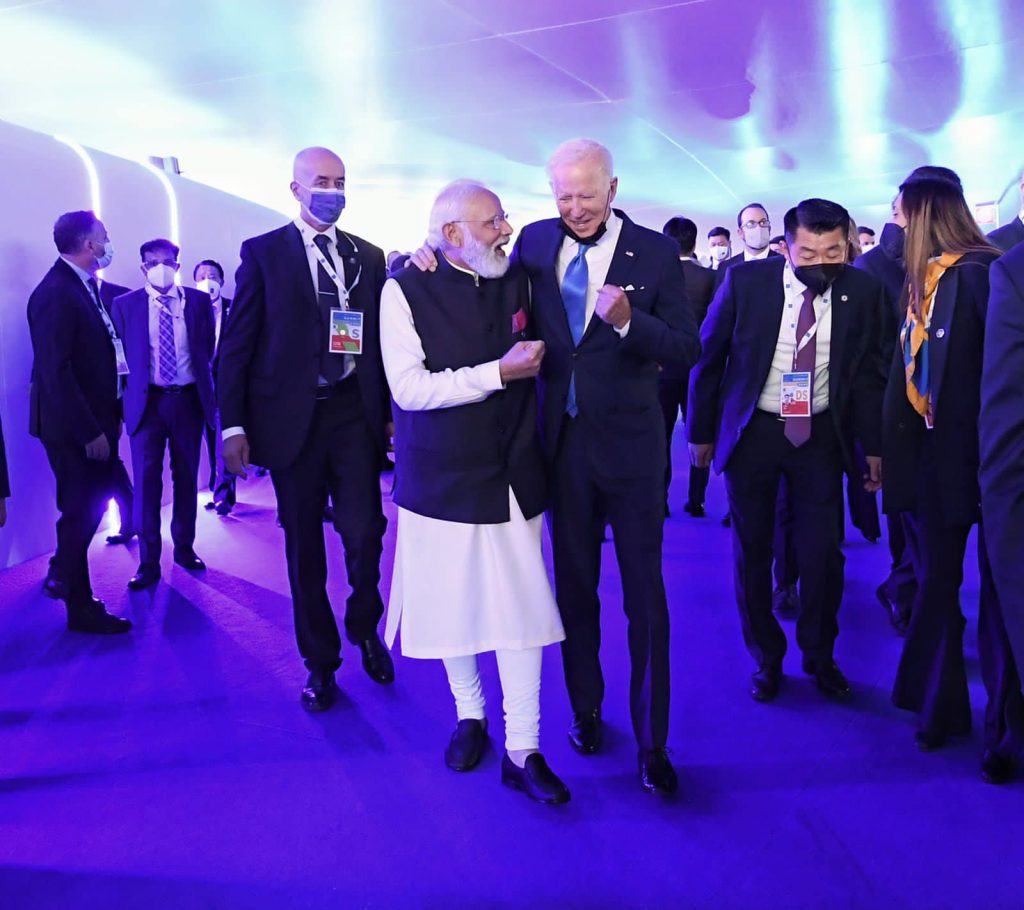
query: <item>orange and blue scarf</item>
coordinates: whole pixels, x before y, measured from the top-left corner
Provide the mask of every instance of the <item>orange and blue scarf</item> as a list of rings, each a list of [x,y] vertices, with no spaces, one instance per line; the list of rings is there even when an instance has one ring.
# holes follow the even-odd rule
[[[900,337],[904,363],[908,399],[917,413],[924,417],[929,427],[933,425],[928,353],[930,324],[939,281],[946,270],[957,262],[964,254],[944,253],[929,262],[926,273],[924,293],[920,317],[916,314],[912,305],[908,302],[907,313]]]

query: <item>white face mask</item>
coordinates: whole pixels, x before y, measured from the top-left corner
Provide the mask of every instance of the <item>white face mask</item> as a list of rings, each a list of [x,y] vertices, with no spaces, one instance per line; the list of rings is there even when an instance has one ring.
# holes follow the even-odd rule
[[[104,254],[97,259],[97,269],[101,270],[109,267],[113,260],[114,250],[112,242],[108,239],[104,244]]]
[[[728,258],[729,250],[727,246],[719,246],[717,245],[710,248],[712,260],[713,259],[720,262]]]
[[[201,291],[208,294],[213,301],[219,300],[222,286],[216,279],[204,278],[196,283],[196,288]]]
[[[770,238],[770,228],[766,227],[757,227],[743,230],[744,240],[748,248],[759,252],[764,250],[768,245]]]
[[[170,266],[162,263],[153,266],[147,270],[147,278],[151,286],[157,289],[162,289],[171,287],[174,283],[176,274],[176,270]]]

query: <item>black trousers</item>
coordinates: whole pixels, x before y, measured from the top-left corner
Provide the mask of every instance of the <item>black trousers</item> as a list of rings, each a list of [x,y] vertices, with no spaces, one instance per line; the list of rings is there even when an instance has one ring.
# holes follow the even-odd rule
[[[880,538],[881,532],[876,493],[865,490],[863,477],[868,471],[866,459],[860,441],[854,443],[854,457],[856,461],[856,473],[848,473],[846,482],[847,500],[852,525],[867,539],[874,542]]]
[[[665,422],[667,455],[665,478],[665,503],[667,508],[669,490],[672,478],[672,442],[673,434],[678,417],[681,411],[685,424],[687,407],[688,373],[680,379],[667,380],[663,378],[659,383],[659,399]],[[691,465],[689,468],[687,502],[695,506],[704,506],[710,476],[710,468],[698,468]]]
[[[588,448],[582,423],[566,417],[551,477],[552,503],[548,518],[552,541],[556,596],[566,635],[562,647],[563,665],[570,702],[575,713],[600,708],[604,695],[604,681],[599,659],[601,634],[598,590],[604,522],[606,517],[612,528],[623,593],[631,671],[629,703],[636,742],[644,749],[662,748],[667,741],[669,704],[669,618],[662,572],[664,493],[662,477],[610,478],[601,472],[600,453]]]
[[[111,485],[107,496],[104,500],[104,513],[106,509],[105,503],[107,498],[113,498],[118,507],[120,519],[120,533],[130,535],[134,532],[134,496],[132,483],[123,460],[117,455],[115,450],[112,454],[109,476]],[[58,545],[49,561],[50,572],[55,578],[60,578],[60,562],[59,539],[58,534]]]
[[[165,450],[169,449],[171,474],[173,488],[171,534],[175,550],[191,549],[195,540],[200,450],[204,425],[203,411],[194,383],[177,391],[162,391],[151,385],[145,410],[139,425],[130,440],[134,475],[136,480],[136,526],[139,533],[141,565],[155,565],[159,563],[162,546],[161,529],[161,507]]]
[[[781,478],[785,478],[792,512],[801,612],[797,622],[797,641],[805,656],[815,662],[831,661],[838,632],[837,616],[843,592],[845,559],[841,551],[836,515],[841,503],[843,466],[838,438],[829,412],[813,416],[811,439],[797,449],[784,436],[784,423],[774,415],[756,410],[724,471],[732,518],[736,593],[745,644],[759,666],[780,667],[787,647],[786,636],[772,612],[772,571],[773,539]]]
[[[918,586],[915,568],[916,531],[912,518],[907,514],[901,513],[887,516],[888,540],[891,558],[890,573],[884,583],[885,594],[905,621],[909,622]]]
[[[236,502],[236,488],[237,478],[233,475],[227,473],[224,467],[222,455],[221,428],[219,414],[215,425],[206,425],[205,434],[208,457],[210,467],[209,488],[216,502],[226,501],[233,506]]]
[[[270,471],[278,502],[278,512],[285,536],[286,555],[298,647],[308,669],[336,670],[341,665],[339,632],[327,593],[327,566],[323,521],[326,490],[334,505],[335,526],[342,539],[350,593],[344,619],[346,635],[354,643],[372,637],[383,614],[383,604],[378,590],[383,537],[386,526],[381,500],[379,470],[381,452],[366,420],[356,375],[340,382],[327,398],[317,402],[308,435],[297,459],[288,468]]]
[[[971,524],[949,524],[943,515],[941,491],[932,456],[930,436],[924,444],[916,508],[909,516],[916,532],[918,589],[893,689],[893,702],[899,707],[919,713],[921,730],[936,735],[966,735],[971,730],[971,710],[963,648],[963,635],[966,622],[960,606],[959,593],[963,578],[963,565]],[[1024,744],[1024,703],[1021,696],[1021,682],[1008,639],[989,564],[983,526],[978,529],[978,557],[980,581],[978,640],[981,671],[988,698],[985,716],[985,745],[1007,755]]]
[[[57,548],[55,555],[55,568],[59,578],[65,583],[67,604],[69,613],[91,601],[93,595],[89,573],[87,554],[89,546],[101,521],[111,494],[113,472],[116,459],[97,461],[86,458],[84,446],[66,443],[44,443],[45,451],[56,480],[56,497],[60,516],[56,524]],[[117,441],[108,433],[108,441],[113,451]]]
[[[776,505],[775,524],[773,536],[773,571],[776,589],[783,589],[797,584],[799,579],[799,571],[796,559],[796,549],[794,523],[794,513],[790,503],[788,486],[784,476],[780,478],[778,495]]]

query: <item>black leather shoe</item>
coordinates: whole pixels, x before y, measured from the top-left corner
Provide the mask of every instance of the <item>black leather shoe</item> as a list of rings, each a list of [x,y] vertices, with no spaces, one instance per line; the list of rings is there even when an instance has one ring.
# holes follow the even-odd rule
[[[598,751],[601,745],[603,737],[603,729],[600,708],[585,712],[578,712],[574,714],[572,723],[568,732],[568,737],[571,745],[579,754],[592,754]]]
[[[687,502],[684,506],[684,511],[691,515],[693,518],[703,518],[706,514],[706,510],[704,505]]]
[[[876,597],[883,607],[886,613],[890,623],[898,634],[903,638],[906,634],[907,620],[901,616],[899,611],[889,598],[886,589],[886,584],[883,582],[876,590]]]
[[[501,780],[504,785],[523,792],[533,800],[547,804],[564,804],[570,800],[570,793],[564,784],[551,770],[540,753],[533,753],[526,757],[524,768],[519,768],[506,753],[502,758]]]
[[[395,676],[394,666],[391,656],[377,635],[375,635],[357,643],[362,656],[362,666],[367,675],[374,681],[381,684],[393,683]]]
[[[223,517],[229,515],[233,508],[233,503],[227,499],[223,499],[215,502],[213,506],[217,514]]]
[[[773,593],[773,610],[776,615],[782,618],[795,618],[799,613],[799,598],[796,584],[776,588]]]
[[[54,570],[51,568],[43,583],[43,591],[45,595],[55,600],[63,600],[66,596],[66,587],[63,581],[56,575]]]
[[[184,549],[175,550],[173,559],[175,563],[190,571],[201,571],[206,569],[206,565],[196,554],[192,548]]]
[[[764,666],[758,668],[752,675],[751,697],[756,701],[764,703],[771,701],[778,695],[783,675],[780,667],[772,666]]]
[[[137,536],[136,532],[123,530],[118,533],[107,537],[105,542],[109,545],[116,545],[127,544]]]
[[[1005,784],[1011,781],[1014,775],[1014,765],[1011,759],[987,748],[983,755],[981,763],[981,777],[987,783],[998,785]]]
[[[447,767],[453,771],[462,772],[471,770],[477,766],[480,761],[488,739],[486,729],[485,722],[477,719],[463,719],[458,722],[456,729],[452,735],[444,756]]]
[[[945,745],[946,741],[946,735],[940,732],[925,730],[916,731],[914,737],[914,742],[917,748],[923,752],[930,752],[938,749]]]
[[[678,779],[675,771],[668,757],[666,748],[650,750],[640,749],[638,756],[639,773],[641,785],[646,792],[670,795],[676,792],[678,788]]]
[[[816,662],[805,657],[803,661],[803,669],[806,674],[813,677],[819,690],[828,696],[841,698],[850,694],[850,684],[835,662],[831,660],[824,662]]]
[[[68,612],[67,627],[71,631],[94,634],[115,634],[126,633],[133,627],[129,620],[117,617],[108,613],[103,602],[96,599],[91,600],[78,604],[68,604]]]
[[[128,580],[128,588],[132,590],[142,590],[156,584],[159,580],[161,576],[161,570],[159,564],[140,564],[136,573]]]
[[[301,694],[301,702],[306,711],[313,713],[324,711],[330,708],[336,701],[338,690],[333,671],[323,670],[311,670]]]
[[[732,525],[731,514],[726,514],[721,520],[722,527],[731,528]]]

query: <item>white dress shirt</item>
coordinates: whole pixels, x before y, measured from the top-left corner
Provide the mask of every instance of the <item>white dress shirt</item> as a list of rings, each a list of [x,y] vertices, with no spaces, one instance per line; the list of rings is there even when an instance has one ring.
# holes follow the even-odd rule
[[[214,351],[216,352],[219,342],[219,337],[221,332],[223,315],[223,308],[222,297],[218,296],[216,300],[211,299],[211,303],[214,319],[215,336]]]
[[[503,388],[498,360],[454,370],[431,372],[425,366],[426,355],[415,326],[410,306],[398,282],[390,278],[385,283],[381,298],[380,331],[383,363],[392,395],[397,405],[405,411],[418,411],[444,408],[484,401],[490,394]],[[452,264],[459,271],[468,271]]]
[[[797,346],[796,328],[806,286],[796,278],[787,260],[782,278],[785,298],[777,343],[770,370],[757,405],[759,409],[776,415],[780,415],[781,382],[783,373],[793,372],[794,358]],[[823,295],[816,296],[813,303],[818,328],[815,336],[816,352],[812,406],[812,414],[821,413],[829,407],[829,365],[831,330],[831,301],[832,291],[830,287]]]
[[[194,382],[187,327],[184,314],[186,303],[183,291],[178,287],[173,287],[165,294],[147,283],[146,288],[148,296],[148,322],[150,346],[150,384],[161,386],[172,385],[186,385]],[[160,313],[165,307],[159,300],[159,296],[168,296],[170,300],[166,307],[172,318],[176,358],[176,369],[174,377],[167,381],[162,378],[160,370]]]
[[[595,312],[598,292],[606,283],[607,274],[621,234],[622,220],[612,211],[607,221],[606,231],[586,255],[588,270],[588,282],[584,328],[585,332]],[[559,250],[556,266],[557,279],[560,288],[569,265],[579,251],[580,244],[566,235]],[[629,328],[629,321],[620,329],[612,327],[620,337],[625,337]]]
[[[757,261],[767,259],[771,252],[770,245],[763,248],[765,249],[758,253],[751,253],[745,246],[743,251],[744,261],[745,262]]]
[[[321,234],[327,237],[327,256],[332,261],[339,280],[343,286],[347,286],[343,257],[339,253],[336,242],[336,226],[332,225],[323,231],[318,231],[298,216],[293,222],[302,236],[311,274],[314,293],[319,295],[319,276],[318,269],[319,261],[316,254],[315,237]],[[350,354],[341,354],[345,361],[341,379],[347,378],[355,369],[355,356]],[[339,306],[347,308],[346,294],[339,289]],[[320,377],[320,384],[326,384],[324,378]]]

